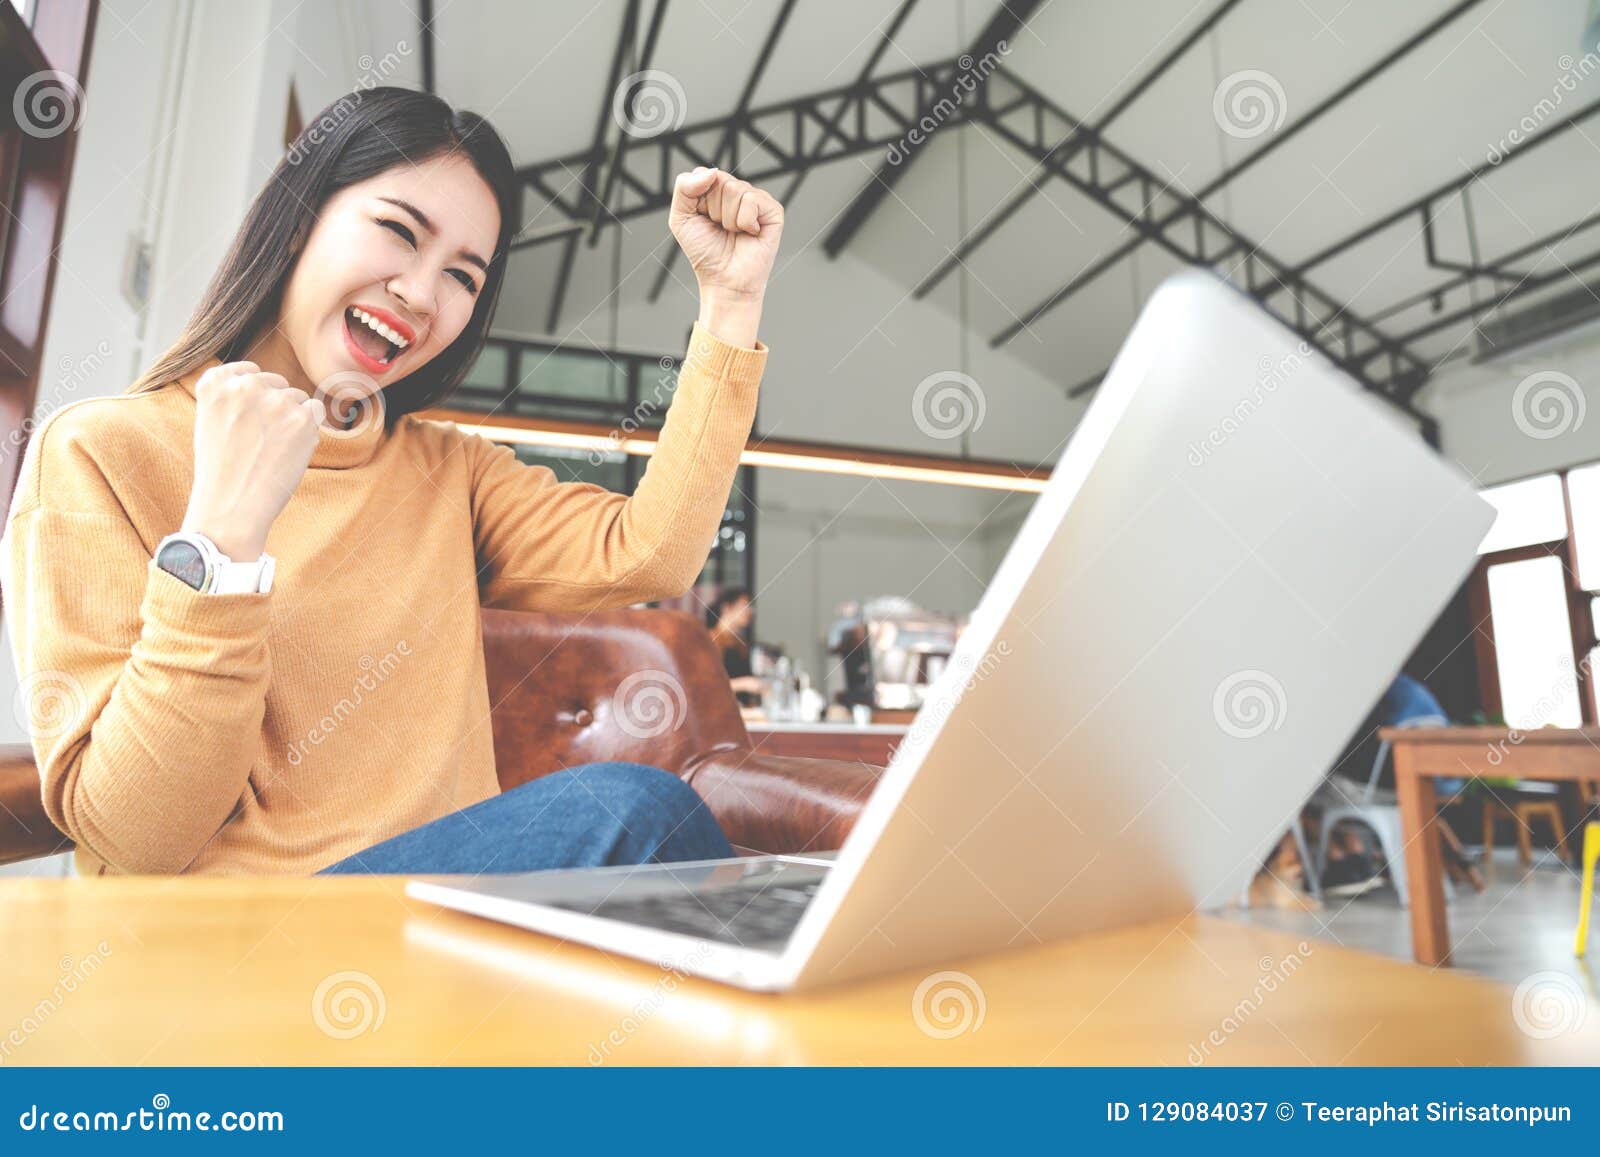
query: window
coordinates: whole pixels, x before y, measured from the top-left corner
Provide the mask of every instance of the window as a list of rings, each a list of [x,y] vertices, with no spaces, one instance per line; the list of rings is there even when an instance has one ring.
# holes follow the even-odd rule
[[[497,337],[490,339],[449,404],[460,409],[506,417],[582,422],[591,429],[599,424],[618,436],[660,429],[677,385],[677,358]],[[722,586],[753,586],[755,537],[754,468],[741,467],[700,580]],[[647,469],[648,459],[637,454],[516,444],[515,450],[520,461],[548,466],[560,480],[587,482],[630,495]]]
[[[1597,721],[1600,711],[1590,670],[1600,653],[1594,627],[1600,599],[1589,592],[1600,592],[1600,467],[1600,463],[1542,475],[1487,489],[1482,494],[1500,513],[1480,547],[1480,561],[1470,585],[1482,701],[1487,714],[1517,728],[1572,727]]]
[[[1548,474],[1487,489],[1480,494],[1499,511],[1496,520],[1480,546],[1480,553],[1488,553],[1562,539],[1567,533],[1561,478],[1558,474]]]

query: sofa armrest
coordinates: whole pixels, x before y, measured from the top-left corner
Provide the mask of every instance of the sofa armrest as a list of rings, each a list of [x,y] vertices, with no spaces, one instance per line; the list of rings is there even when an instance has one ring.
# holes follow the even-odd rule
[[[683,773],[683,778],[705,799],[731,843],[767,853],[829,852],[840,847],[881,776],[882,768],[856,762],[763,754],[748,747],[719,748],[698,758]]]
[[[28,744],[0,744],[0,864],[9,864],[72,850],[73,842],[53,825],[43,806],[39,776],[33,750]]]

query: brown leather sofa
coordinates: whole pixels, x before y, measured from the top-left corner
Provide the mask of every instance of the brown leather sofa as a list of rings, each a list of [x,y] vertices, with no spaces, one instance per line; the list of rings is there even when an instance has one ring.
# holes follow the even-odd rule
[[[880,769],[859,763],[769,755],[753,749],[714,645],[697,619],[679,612],[626,610],[574,616],[484,610],[483,626],[497,770],[502,790],[572,765],[622,759],[661,767],[680,775],[707,801],[732,843],[744,849],[771,852],[821,851],[838,848],[877,781]],[[0,745],[0,865],[69,850],[72,842],[53,826],[42,808],[36,764],[27,745]]]

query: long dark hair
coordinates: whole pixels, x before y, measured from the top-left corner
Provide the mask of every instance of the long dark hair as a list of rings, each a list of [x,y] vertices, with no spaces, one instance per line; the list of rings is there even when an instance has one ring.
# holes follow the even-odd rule
[[[130,393],[152,390],[185,375],[214,357],[226,362],[241,359],[252,341],[277,318],[285,285],[320,209],[336,192],[400,164],[420,162],[456,151],[475,166],[495,195],[501,214],[496,247],[469,323],[454,342],[423,367],[383,390],[385,421],[437,404],[455,389],[482,348],[503,285],[508,242],[516,226],[518,203],[515,169],[505,143],[488,121],[474,113],[456,110],[436,96],[396,87],[375,87],[342,96],[309,121],[252,204],[227,253],[180,337],[129,389]]]

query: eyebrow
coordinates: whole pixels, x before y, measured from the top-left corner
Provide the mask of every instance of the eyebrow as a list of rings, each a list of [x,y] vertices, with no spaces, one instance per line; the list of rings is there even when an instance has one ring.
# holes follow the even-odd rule
[[[401,208],[414,217],[424,230],[431,234],[437,234],[437,228],[429,217],[413,204],[402,199],[388,196],[381,196],[377,199]],[[487,274],[487,262],[472,251],[464,248],[458,251],[458,256]]]

